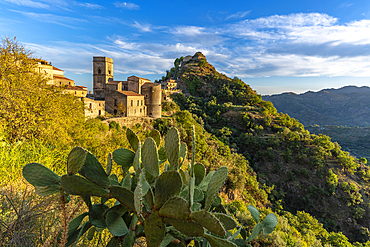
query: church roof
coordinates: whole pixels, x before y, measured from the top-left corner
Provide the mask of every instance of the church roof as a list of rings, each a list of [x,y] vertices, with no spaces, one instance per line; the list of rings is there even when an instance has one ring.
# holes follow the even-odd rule
[[[150,82],[148,83],[149,82],[145,83],[141,86],[144,87],[148,87],[162,85],[159,83],[152,83]]]
[[[133,91],[116,91],[127,96],[144,96]]]
[[[62,79],[71,81],[75,81],[74,80],[67,78],[64,76],[53,75],[53,78],[58,79]]]

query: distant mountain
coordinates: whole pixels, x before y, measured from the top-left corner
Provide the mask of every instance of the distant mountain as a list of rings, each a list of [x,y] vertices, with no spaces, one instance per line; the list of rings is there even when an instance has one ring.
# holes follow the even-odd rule
[[[267,96],[263,96],[263,100],[271,101],[276,108],[280,112],[286,113],[290,116],[297,119],[306,126],[315,124],[320,125],[333,125],[353,127],[355,126],[362,127],[366,127],[370,126],[370,87],[346,86],[338,89],[326,89],[316,92],[309,91],[302,94],[288,93],[284,93],[276,95]]]

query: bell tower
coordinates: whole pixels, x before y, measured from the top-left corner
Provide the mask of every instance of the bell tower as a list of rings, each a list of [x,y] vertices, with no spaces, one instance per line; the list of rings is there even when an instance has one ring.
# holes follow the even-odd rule
[[[106,85],[109,81],[113,80],[113,59],[106,57],[93,57],[93,83],[94,99],[97,100],[103,100],[105,99],[105,95]]]

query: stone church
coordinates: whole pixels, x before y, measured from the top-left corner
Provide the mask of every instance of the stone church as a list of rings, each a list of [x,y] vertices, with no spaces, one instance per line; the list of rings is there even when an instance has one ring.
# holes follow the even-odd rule
[[[115,81],[113,75],[113,59],[106,57],[93,57],[93,86],[94,96],[89,102],[85,101],[93,107],[93,104],[104,104],[106,112],[115,115],[119,114],[125,117],[147,117],[160,118],[161,116],[161,101],[162,95],[161,88],[161,84],[157,83],[153,83],[147,79],[135,76],[131,76],[127,78],[127,81]]]

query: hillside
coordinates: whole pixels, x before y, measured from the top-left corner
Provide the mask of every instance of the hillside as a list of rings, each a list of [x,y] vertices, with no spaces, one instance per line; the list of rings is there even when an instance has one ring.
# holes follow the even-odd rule
[[[309,91],[302,94],[289,93],[267,96],[263,96],[264,100],[272,102],[279,112],[286,113],[297,119],[306,126],[315,124],[320,125],[335,125],[353,127],[366,127],[370,126],[370,116],[368,113],[370,109],[370,87],[365,87],[348,86],[337,89],[325,89],[318,92],[313,92]]]
[[[175,61],[175,67],[168,71],[167,77],[179,78],[180,86],[184,93],[174,97],[175,102],[180,106],[181,110],[186,110],[192,113],[195,120],[207,130],[230,147],[232,153],[238,153],[243,155],[257,174],[258,180],[269,194],[269,198],[275,211],[284,214],[288,211],[294,214],[299,214],[301,210],[312,214],[321,222],[328,231],[334,231],[344,238],[348,237],[351,242],[365,242],[369,240],[370,232],[369,184],[370,174],[370,169],[340,149],[339,145],[331,142],[329,137],[320,135],[311,135],[300,122],[286,114],[278,113],[271,102],[263,101],[259,95],[237,77],[231,79],[217,72],[213,66],[208,63],[204,55],[197,52],[191,59],[185,62],[181,62],[183,58]],[[349,99],[356,90],[343,90],[347,93],[337,94]],[[323,236],[316,236],[323,243],[328,240]],[[339,234],[342,231],[346,237]]]

